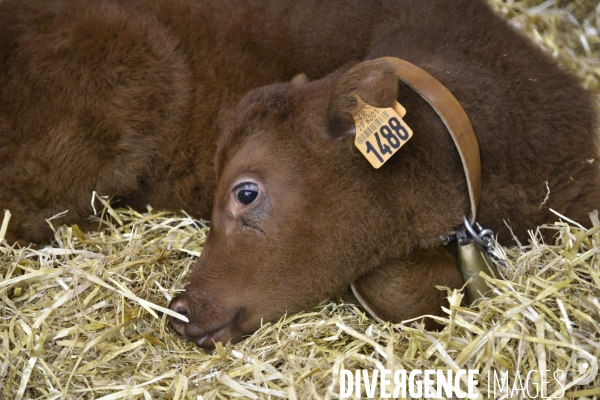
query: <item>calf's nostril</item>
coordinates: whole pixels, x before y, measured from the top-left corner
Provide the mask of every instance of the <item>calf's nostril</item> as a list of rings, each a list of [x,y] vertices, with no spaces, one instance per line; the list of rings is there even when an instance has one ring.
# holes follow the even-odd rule
[[[182,299],[177,299],[170,305],[170,309],[184,316],[189,318],[189,308],[186,302]]]
[[[187,308],[179,307],[177,307],[173,310],[176,312],[186,317],[189,317],[189,314]]]

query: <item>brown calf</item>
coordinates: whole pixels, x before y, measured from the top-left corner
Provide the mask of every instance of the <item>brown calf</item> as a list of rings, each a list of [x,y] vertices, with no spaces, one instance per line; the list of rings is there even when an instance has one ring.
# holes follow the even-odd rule
[[[390,65],[375,58],[392,55],[414,63],[440,80],[461,101],[478,137],[482,161],[483,189],[478,221],[499,232],[501,242],[510,239],[503,220],[508,219],[517,237],[525,238],[527,228],[552,220],[549,207],[583,222],[600,201],[600,181],[596,164],[595,117],[591,98],[573,78],[477,0],[367,1],[144,1],[2,1],[0,7],[0,205],[15,215],[8,239],[42,241],[50,236],[43,219],[69,208],[65,223],[79,222],[90,213],[89,200],[91,190],[114,195],[133,207],[183,208],[197,216],[206,216],[212,207],[211,232],[185,293],[173,301],[171,308],[189,317],[189,324],[172,319],[174,329],[205,347],[217,341],[238,340],[265,322],[308,307],[329,296],[344,293],[354,280],[386,319],[397,321],[425,314],[439,314],[443,295],[434,285],[461,286],[454,255],[441,246],[438,237],[458,225],[469,208],[465,179],[458,154],[439,116],[410,88],[398,82]],[[397,99],[408,110],[405,119],[415,136],[379,170],[374,170],[355,147],[351,113],[353,91],[370,104],[386,108]],[[302,72],[312,79],[283,83]]]

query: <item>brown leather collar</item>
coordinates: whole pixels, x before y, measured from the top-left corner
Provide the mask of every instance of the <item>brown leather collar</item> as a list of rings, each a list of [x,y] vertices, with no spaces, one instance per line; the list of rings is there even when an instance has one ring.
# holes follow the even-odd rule
[[[470,213],[470,223],[475,225],[477,209],[479,204],[481,192],[481,177],[480,158],[478,142],[470,121],[466,113],[459,102],[447,88],[434,77],[420,68],[406,61],[393,57],[384,57],[380,59],[387,61],[395,66],[397,76],[429,103],[443,121],[455,144],[460,156],[463,165],[468,187],[471,208]]]
[[[393,57],[382,57],[381,59],[387,61],[395,66],[398,78],[405,83],[421,96],[436,112],[444,123],[455,144],[462,162],[467,182],[470,202],[470,224],[475,224],[477,211],[481,193],[481,175],[480,158],[478,142],[470,121],[466,113],[459,102],[447,88],[434,77],[422,69],[406,61]],[[372,317],[378,321],[382,320],[375,309],[368,301],[354,282],[350,285],[353,293],[359,302]]]

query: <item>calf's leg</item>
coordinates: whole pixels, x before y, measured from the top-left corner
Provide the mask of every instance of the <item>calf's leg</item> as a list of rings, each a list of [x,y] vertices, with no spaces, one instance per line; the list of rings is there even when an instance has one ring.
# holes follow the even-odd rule
[[[446,286],[452,289],[459,288],[464,284],[454,256],[446,249],[441,247],[431,250],[416,250],[404,259],[382,266],[364,275],[355,282],[355,286],[369,306],[374,309],[382,319],[396,323],[424,315],[442,315],[442,306],[449,307],[445,291],[437,289],[436,286]],[[431,318],[425,318],[424,322],[427,329],[439,328],[439,324]]]

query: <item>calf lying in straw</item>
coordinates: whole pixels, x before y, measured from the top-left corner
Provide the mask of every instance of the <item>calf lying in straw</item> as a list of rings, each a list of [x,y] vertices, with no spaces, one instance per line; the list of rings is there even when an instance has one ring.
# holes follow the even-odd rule
[[[114,196],[125,206],[186,210],[197,217],[211,217],[211,233],[186,290],[170,307],[188,318],[188,324],[172,318],[175,330],[207,347],[219,340],[238,340],[264,322],[308,307],[329,296],[345,293],[351,283],[383,318],[395,321],[441,312],[444,296],[435,286],[459,287],[464,283],[453,252],[438,239],[460,225],[466,213],[498,232],[501,241],[509,239],[505,218],[520,239],[526,236],[525,228],[551,220],[550,207],[581,221],[599,203],[600,191],[594,134],[596,119],[590,95],[569,75],[488,9],[482,0],[364,1],[337,0],[328,2],[167,0],[139,1],[4,1],[0,2],[0,206],[13,211],[7,241],[43,242],[52,236],[45,219],[69,209],[60,222],[85,226],[92,191]],[[481,200],[479,204],[449,130],[458,114],[461,126],[472,125],[477,141],[466,150],[481,154]],[[364,142],[358,103],[396,112]],[[402,65],[419,74],[419,82],[435,88],[427,95],[401,76]],[[454,104],[451,113],[437,112],[438,92],[443,104]],[[379,169],[373,168],[355,144],[359,143]],[[289,79],[304,72],[312,81]]]

